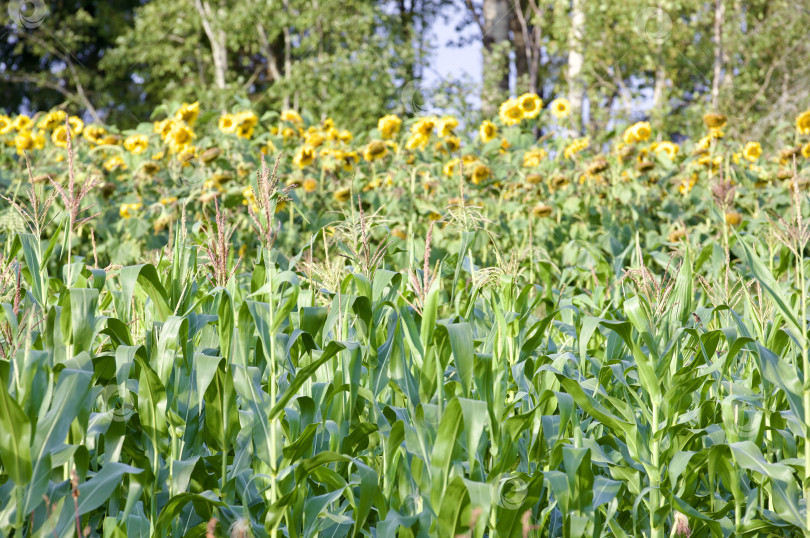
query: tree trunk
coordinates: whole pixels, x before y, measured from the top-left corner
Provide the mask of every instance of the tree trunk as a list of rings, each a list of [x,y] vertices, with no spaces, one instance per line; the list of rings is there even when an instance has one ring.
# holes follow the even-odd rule
[[[572,114],[572,123],[576,131],[581,131],[582,121],[582,109],[585,93],[585,87],[583,78],[584,56],[584,39],[585,23],[584,0],[572,0],[571,9],[571,26],[569,42],[568,69],[567,73],[568,91]]]
[[[510,17],[510,28],[512,35],[513,48],[515,56],[516,84],[516,92],[519,94],[523,92],[523,88],[528,88],[532,85],[529,79],[529,66],[531,61],[530,52],[527,48],[529,46],[528,41],[531,38],[523,30],[519,16]],[[516,7],[519,8],[519,0],[515,0]],[[524,91],[534,91],[529,88]]]
[[[711,105],[716,111],[722,78],[723,62],[724,53],[723,48],[722,35],[725,7],[724,0],[715,0],[714,35],[714,59],[711,98]]]
[[[665,69],[659,59],[659,63],[656,69],[653,96],[653,108],[657,111],[664,106],[666,99],[666,82],[667,82]]]
[[[289,26],[284,25],[282,32],[283,33],[284,49],[284,76],[286,80],[289,80],[291,76],[292,60],[291,54],[292,50],[292,43],[291,34]],[[283,106],[286,110],[290,108],[290,97],[286,91],[283,98]],[[283,6],[285,11],[289,14],[290,8],[288,0],[283,0]]]
[[[268,82],[274,82],[280,79],[281,75],[278,69],[276,57],[272,49],[263,24],[260,21],[257,25],[257,30],[259,37],[259,45],[267,63],[267,72]]]
[[[195,0],[195,6],[201,18],[202,25],[211,46],[215,75],[215,83],[218,89],[226,89],[227,60],[226,33],[222,29],[212,27],[212,21],[214,18],[210,6],[207,1],[204,3],[199,0]]]
[[[511,15],[508,0],[483,0],[483,63],[484,67],[483,78],[482,110],[487,114],[492,114],[502,99],[508,95],[509,89],[509,59],[508,55],[509,35],[509,20]]]
[[[524,9],[521,0],[514,0],[514,15],[512,19],[512,27],[516,56],[516,68],[519,85],[524,78],[528,80],[528,91],[532,93],[538,93],[538,75],[540,66],[542,30],[539,25],[530,26],[532,10],[539,19],[540,11],[534,0],[529,0],[529,5]]]

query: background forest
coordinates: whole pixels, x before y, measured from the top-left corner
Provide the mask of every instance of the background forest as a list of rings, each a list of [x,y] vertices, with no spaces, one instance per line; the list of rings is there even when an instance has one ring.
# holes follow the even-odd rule
[[[0,16],[0,99],[7,113],[44,110],[67,101],[69,112],[82,112],[86,121],[112,123],[124,128],[147,120],[161,103],[199,100],[204,109],[225,108],[242,99],[258,112],[288,108],[308,110],[317,117],[331,115],[337,122],[360,130],[371,126],[385,113],[420,113],[422,99],[443,102],[445,112],[468,113],[459,103],[472,104],[477,111],[490,112],[510,93],[537,92],[544,102],[567,96],[582,133],[597,138],[619,122],[651,118],[663,135],[687,135],[700,126],[700,117],[707,107],[730,117],[729,132],[757,138],[786,117],[794,117],[809,96],[810,6],[799,0],[629,0],[620,2],[589,0],[383,0],[104,0],[13,0]],[[480,39],[484,76],[478,81],[426,81],[425,71],[437,46],[462,45],[465,39]],[[437,35],[433,27],[442,19],[460,21],[457,35]]]

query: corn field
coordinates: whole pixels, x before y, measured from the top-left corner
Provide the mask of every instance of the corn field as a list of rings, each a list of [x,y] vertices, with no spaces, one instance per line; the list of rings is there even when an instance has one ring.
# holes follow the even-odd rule
[[[120,138],[90,144],[65,117],[64,142],[29,152],[6,148],[0,291],[0,535],[17,537],[124,536],[413,537],[810,536],[810,380],[808,328],[808,158],[802,156],[802,128],[759,169],[712,125],[706,139],[661,151],[644,143],[650,134],[642,124],[613,149],[562,138],[539,145],[518,125],[492,141],[464,140],[462,150],[397,140],[399,127],[348,136],[341,154],[369,152],[346,169],[328,167],[335,155],[308,155],[314,131],[241,136],[199,128],[197,147],[183,161],[168,157],[179,127],[146,135],[147,154],[123,149]],[[203,157],[205,143],[218,150]]]

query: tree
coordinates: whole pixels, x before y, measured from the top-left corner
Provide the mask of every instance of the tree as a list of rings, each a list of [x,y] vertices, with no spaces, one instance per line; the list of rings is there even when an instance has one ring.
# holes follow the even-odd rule
[[[139,0],[110,0],[103,2],[87,0],[77,0],[70,2],[24,2],[20,0],[11,0],[0,12],[0,101],[8,110],[41,110],[64,104],[76,111],[83,110],[94,120],[105,114],[105,110],[117,103],[134,101],[137,92],[122,79],[113,77],[100,66],[101,59],[115,43],[116,38],[130,25],[135,8],[140,4]]]

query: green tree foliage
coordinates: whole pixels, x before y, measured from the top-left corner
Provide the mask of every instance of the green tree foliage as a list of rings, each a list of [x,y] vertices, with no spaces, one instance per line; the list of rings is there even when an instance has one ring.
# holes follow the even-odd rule
[[[199,100],[208,108],[226,109],[238,98],[250,100],[258,111],[292,107],[322,116],[329,111],[339,123],[368,127],[386,111],[407,109],[402,89],[413,80],[421,84],[433,42],[445,42],[448,36],[431,34],[436,19],[463,11],[467,15],[458,28],[472,28],[485,53],[482,101],[490,112],[508,94],[536,91],[546,102],[561,95],[578,102],[584,87],[583,128],[590,136],[650,116],[666,136],[693,132],[707,108],[729,116],[729,129],[757,137],[803,108],[808,98],[810,44],[806,38],[810,10],[791,0],[627,0],[622,2],[554,0],[282,0],[186,0],[45,2],[41,0],[15,0],[0,15],[0,98],[8,110],[40,110],[66,104],[73,112],[125,126],[135,126],[165,101]],[[505,60],[493,67],[493,49]],[[478,89],[467,85],[466,93],[478,96]],[[583,56],[569,54],[576,47]],[[574,19],[583,29],[571,27]]]
[[[132,113],[138,113],[138,88],[102,70],[100,63],[106,52],[114,45],[116,38],[132,24],[133,9],[141,3],[137,0],[82,0],[52,2],[12,0],[4,3],[0,12],[0,102],[4,108],[12,110],[22,109],[41,110],[66,103],[76,109],[87,110],[89,115],[126,103]]]

